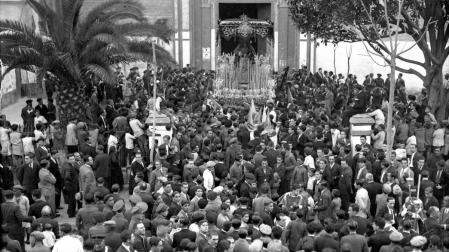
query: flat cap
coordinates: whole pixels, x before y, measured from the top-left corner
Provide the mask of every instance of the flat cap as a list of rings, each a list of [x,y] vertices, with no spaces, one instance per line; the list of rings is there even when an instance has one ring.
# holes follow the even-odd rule
[[[410,241],[411,246],[415,247],[419,247],[424,246],[427,242],[427,241],[426,237],[418,235],[418,236],[413,237]]]
[[[115,212],[120,211],[118,210],[124,209],[122,208],[126,205],[125,204],[123,200],[118,200],[118,201],[114,203],[112,210]]]
[[[389,238],[391,241],[396,242],[402,241],[404,237],[403,237],[402,233],[395,231],[391,233],[390,232]]]

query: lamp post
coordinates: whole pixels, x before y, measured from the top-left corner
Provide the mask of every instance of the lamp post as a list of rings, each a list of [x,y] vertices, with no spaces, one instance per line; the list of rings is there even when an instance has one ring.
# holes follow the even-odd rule
[[[155,42],[156,41],[152,40],[152,51],[153,55],[152,59],[153,65],[153,72],[154,70],[153,77],[153,113],[152,118],[153,122],[152,129],[152,135],[151,140],[152,146],[150,150],[150,163],[152,164],[154,160],[153,160],[155,144],[155,137],[156,121],[155,123],[156,117],[156,104],[157,80],[157,66],[155,48]]]

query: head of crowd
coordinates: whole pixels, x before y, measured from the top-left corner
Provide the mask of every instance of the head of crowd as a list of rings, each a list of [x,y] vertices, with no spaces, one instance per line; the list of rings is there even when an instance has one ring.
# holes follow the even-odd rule
[[[127,77],[117,68],[117,84],[107,84],[92,78],[88,93],[89,99],[83,119],[71,117],[66,125],[59,121],[54,100],[28,100],[20,113],[24,123],[12,125],[4,115],[0,118],[1,165],[0,170],[2,195],[1,212],[2,251],[28,251],[79,252],[83,251],[142,252],[222,252],[303,251],[308,252],[449,251],[449,124],[447,120],[437,120],[432,113],[426,90],[416,95],[407,94],[402,73],[390,85],[391,77],[369,74],[361,84],[354,75],[345,76],[322,70],[312,73],[305,68],[274,73],[276,96],[262,104],[247,103],[218,104],[211,95],[215,73],[211,71],[152,69],[150,65],[140,77],[140,68],[131,68]],[[353,130],[352,117],[362,115],[373,122],[361,131]],[[388,107],[393,103],[392,128],[386,128]],[[156,117],[168,118],[168,122],[154,127]],[[387,137],[393,135],[392,151],[387,151]],[[394,88],[394,100],[388,101],[390,86]]]

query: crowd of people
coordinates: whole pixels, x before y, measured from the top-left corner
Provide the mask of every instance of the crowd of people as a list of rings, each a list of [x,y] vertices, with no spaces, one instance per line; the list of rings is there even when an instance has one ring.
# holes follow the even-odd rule
[[[55,105],[50,98],[46,106],[40,98],[36,107],[30,99],[22,111],[23,125],[11,124],[4,115],[0,118],[1,172],[2,203],[1,207],[2,251],[77,252],[85,251],[142,252],[182,251],[187,252],[337,251],[342,252],[449,251],[449,124],[447,120],[438,121],[431,112],[425,88],[418,96],[405,94],[405,79],[399,74],[395,84],[395,101],[388,101],[390,79],[368,75],[361,85],[353,74],[346,77],[321,70],[313,74],[305,67],[274,75],[277,80],[276,97],[259,108],[233,106],[229,104],[214,105],[213,98],[209,94],[215,73],[188,69],[153,72],[149,67],[140,78],[139,68],[132,68],[127,78],[118,67],[119,82],[111,87],[103,83],[91,87],[87,121],[71,118],[66,126],[57,120]],[[351,115],[364,114],[375,119],[371,132],[356,138],[360,143],[353,146],[349,126]],[[171,123],[165,126],[174,134],[161,136],[162,141],[151,141],[152,127],[147,118],[157,104],[157,111],[170,118]],[[394,105],[393,127],[387,130],[385,126],[388,102]],[[387,158],[386,132],[394,134],[394,149]],[[75,225],[59,221],[58,215],[75,219]],[[149,98],[157,84],[157,102]],[[153,82],[153,74],[157,74],[157,83]],[[66,213],[60,212],[67,205]]]

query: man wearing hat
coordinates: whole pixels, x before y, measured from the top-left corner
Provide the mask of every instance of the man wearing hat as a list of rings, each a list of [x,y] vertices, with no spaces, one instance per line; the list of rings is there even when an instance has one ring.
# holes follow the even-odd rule
[[[389,245],[385,245],[380,248],[380,252],[401,251],[404,251],[402,247],[401,242],[402,241],[404,237],[403,236],[400,232],[396,231],[394,231],[389,234],[389,238],[391,242]]]
[[[410,244],[413,249],[412,252],[421,252],[424,250],[422,250],[424,246],[427,242],[427,241],[426,237],[419,235],[414,237],[410,240]]]
[[[33,100],[30,99],[26,100],[26,106],[22,109],[21,114],[21,116],[23,120],[23,126],[24,124],[23,133],[26,134],[32,134],[30,133],[34,132],[34,123],[35,111],[33,107],[32,106],[32,101]]]
[[[38,188],[39,176],[39,171],[40,167],[38,163],[34,161],[34,154],[32,153],[26,153],[25,155],[24,162],[25,164],[21,166],[18,170],[18,177],[19,183],[23,186],[24,192],[24,193],[28,198],[30,200],[30,204],[34,203],[33,202],[32,199],[31,194],[33,190]]]
[[[48,112],[48,108],[47,107],[43,102],[42,98],[38,98],[37,101],[38,103],[35,108],[35,111],[39,111],[40,113],[44,118],[48,120],[47,116]]]
[[[105,221],[103,224],[106,230],[106,236],[104,240],[105,246],[107,246],[112,249],[111,250],[111,251],[115,251],[120,247],[121,243],[120,233],[117,231],[116,226],[116,222],[113,220],[107,220],[109,221]]]
[[[373,81],[375,82],[375,86],[378,87],[383,88],[384,86],[384,80],[382,78],[382,74],[378,73],[377,76],[377,78]]]
[[[115,226],[116,231],[120,233],[123,231],[128,229],[129,225],[129,221],[125,218],[123,213],[125,208],[125,204],[123,200],[121,199],[115,202],[113,207],[112,210],[115,214],[111,219],[111,220],[115,221],[116,225]]]

